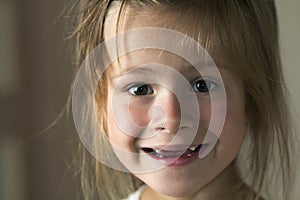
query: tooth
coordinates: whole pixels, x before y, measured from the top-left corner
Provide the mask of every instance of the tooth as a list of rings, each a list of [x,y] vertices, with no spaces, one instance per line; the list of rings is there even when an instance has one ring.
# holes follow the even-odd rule
[[[154,149],[155,153],[160,154],[161,152],[161,150],[157,149],[159,150],[155,150]]]
[[[195,146],[193,147],[188,148],[192,151],[195,151],[197,147]]]
[[[157,156],[160,158],[164,158],[164,156],[160,154]]]

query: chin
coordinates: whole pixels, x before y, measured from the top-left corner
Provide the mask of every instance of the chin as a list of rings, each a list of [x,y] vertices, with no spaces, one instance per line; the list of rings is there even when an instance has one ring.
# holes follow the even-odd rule
[[[189,197],[193,195],[198,189],[196,189],[201,187],[194,184],[188,183],[184,183],[184,181],[178,181],[178,183],[167,183],[165,182],[160,185],[162,185],[161,187],[157,187],[157,185],[153,187],[152,188],[159,193],[169,197],[178,198]]]

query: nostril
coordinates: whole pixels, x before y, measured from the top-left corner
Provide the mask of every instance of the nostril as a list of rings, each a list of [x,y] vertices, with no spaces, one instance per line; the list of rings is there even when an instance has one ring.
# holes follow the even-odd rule
[[[175,134],[181,129],[187,128],[189,127],[183,127],[174,126],[170,127],[155,127],[155,131],[158,132],[170,133]]]
[[[158,132],[166,130],[166,128],[162,127],[157,127],[156,126],[155,131],[160,131]]]
[[[149,111],[150,123],[150,125],[154,131],[159,132],[164,132],[177,133],[179,129],[183,128],[187,128],[186,123],[185,124],[181,124],[182,118],[181,120],[181,115],[179,115],[175,117],[167,114],[161,105],[157,105],[157,104],[151,107]]]

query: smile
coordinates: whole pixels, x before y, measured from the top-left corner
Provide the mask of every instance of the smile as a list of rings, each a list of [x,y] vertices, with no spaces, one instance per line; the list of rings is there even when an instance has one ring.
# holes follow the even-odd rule
[[[202,149],[204,149],[208,145],[204,144],[202,144],[198,145],[192,146],[187,149],[183,150],[178,149],[174,149],[164,146],[164,148],[154,148],[144,147],[140,149],[144,152],[153,159],[167,166],[179,166],[187,164],[199,158],[199,154]]]
[[[186,150],[182,151],[183,150],[173,151],[159,149],[147,148],[142,148],[142,149],[144,152],[160,159],[169,158],[189,157],[190,157],[195,154],[198,154],[202,146],[201,143],[200,145],[191,147]]]

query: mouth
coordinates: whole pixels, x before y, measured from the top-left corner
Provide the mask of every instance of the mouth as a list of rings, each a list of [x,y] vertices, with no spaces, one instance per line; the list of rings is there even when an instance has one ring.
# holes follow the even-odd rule
[[[152,148],[144,147],[146,148],[141,148],[145,153],[156,159],[181,159],[188,158],[196,156],[198,156],[199,152],[204,145],[200,144],[201,145],[192,146],[187,149],[183,150],[166,150],[162,148]]]

